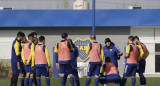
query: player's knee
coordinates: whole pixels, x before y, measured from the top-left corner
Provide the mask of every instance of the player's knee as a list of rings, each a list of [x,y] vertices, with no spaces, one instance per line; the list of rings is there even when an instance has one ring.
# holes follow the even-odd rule
[[[30,74],[31,73],[27,73],[26,76],[26,78],[29,78]]]
[[[60,77],[64,77],[65,74],[59,74]]]
[[[69,74],[70,77],[73,77],[73,74]]]
[[[141,77],[145,76],[141,73],[141,74],[138,75]]]
[[[99,78],[99,76],[95,75],[95,78]]]

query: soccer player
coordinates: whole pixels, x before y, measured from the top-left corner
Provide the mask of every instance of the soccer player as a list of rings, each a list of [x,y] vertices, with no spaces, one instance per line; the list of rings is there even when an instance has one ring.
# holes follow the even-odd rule
[[[38,38],[34,37],[33,40],[34,45],[37,45],[38,43]]]
[[[10,86],[17,86],[17,83],[20,70],[19,69],[19,63],[21,59],[21,51],[20,46],[21,48],[21,42],[25,36],[26,35],[22,32],[18,32],[17,35],[16,39],[13,41],[12,46],[11,61],[11,65],[13,74],[11,80]]]
[[[24,86],[24,81],[26,73],[24,65],[25,67],[24,63],[23,65],[22,57],[21,55],[21,61],[19,62],[20,68],[21,77],[20,78],[21,82],[21,86]],[[27,41],[26,37],[24,37],[21,44],[21,51],[22,49],[22,48]]]
[[[141,54],[139,57],[139,50],[138,46],[134,43],[133,44],[134,38],[133,36],[129,36],[128,39],[128,43],[129,43],[126,48],[125,51],[125,56],[124,56],[126,59],[126,61],[124,73],[122,81],[121,86],[125,86],[126,80],[127,82],[127,77],[132,77],[132,86],[135,86],[136,81],[136,77],[137,63],[138,59],[140,59],[143,54],[144,54],[142,50],[140,54]]]
[[[73,43],[71,39],[68,39],[68,41],[72,44],[73,48],[73,52],[71,52],[71,61],[73,69],[73,73],[77,86],[80,86],[79,78],[77,68],[77,61],[78,53],[79,55],[78,49]],[[66,81],[68,74],[65,74],[65,84],[66,82]]]
[[[141,86],[146,86],[146,79],[143,74],[145,71],[146,60],[144,60],[148,57],[149,53],[148,49],[147,49],[146,45],[141,42],[140,41],[138,36],[135,36],[134,39],[138,44],[138,46],[142,46],[142,48],[144,52],[144,54],[140,61],[138,63],[137,71],[139,74],[140,78],[140,82]]]
[[[30,33],[33,35],[34,35],[35,38],[37,38],[37,33],[35,32]]]
[[[123,55],[122,51],[121,53],[120,50],[116,47],[114,43],[112,42],[110,42],[112,41],[108,38],[105,39],[105,45],[107,45],[103,47],[104,55],[104,57],[110,57],[111,62],[115,64],[114,65],[118,68],[118,64],[117,60],[118,60],[121,58],[119,57]]]
[[[107,86],[107,84],[112,82],[119,83],[120,85],[121,79],[121,78],[119,74],[118,75],[117,67],[111,62],[110,57],[106,57],[108,58],[105,58],[105,63],[102,67],[100,72],[101,74],[99,75],[103,76],[104,71],[105,73],[106,74],[104,79],[99,79],[102,80],[102,84],[105,86]],[[103,83],[103,81],[104,81],[104,82]]]
[[[67,74],[70,76],[70,80],[71,86],[74,86],[74,78],[72,72],[73,68],[72,70],[71,59],[70,51],[71,53],[73,50],[72,44],[69,42],[68,43],[67,37],[68,39],[68,34],[65,32],[61,34],[62,40],[56,44],[54,52],[55,52],[56,64],[58,70],[59,68],[60,73],[60,77],[61,83],[62,86],[65,86],[65,81],[64,77],[66,73]]]
[[[32,86],[33,82],[33,73],[35,72],[31,67],[31,60],[33,55],[34,49],[34,44],[32,43],[33,39],[33,35],[31,34],[28,35],[28,40],[24,45],[22,49],[22,60],[25,65],[26,75],[25,82],[25,86]]]
[[[89,56],[89,64],[88,69],[89,67],[86,81],[86,86],[89,86],[91,80],[91,76],[94,75],[96,79],[95,80],[95,86],[98,86],[99,82],[99,75],[101,66],[103,62],[104,54],[102,46],[100,43],[96,42],[96,36],[95,35],[91,35],[90,37],[91,41],[90,45],[89,43],[86,50],[86,54],[90,55]]]
[[[41,86],[41,82],[40,79],[41,75],[45,76],[46,78],[46,82],[47,86],[50,86],[49,70],[49,69],[51,66],[49,53],[48,48],[45,44],[45,37],[44,36],[40,36],[39,39],[40,44],[39,42],[35,47],[35,48],[32,60],[32,68],[36,67],[35,68],[36,70],[37,82],[37,86]]]

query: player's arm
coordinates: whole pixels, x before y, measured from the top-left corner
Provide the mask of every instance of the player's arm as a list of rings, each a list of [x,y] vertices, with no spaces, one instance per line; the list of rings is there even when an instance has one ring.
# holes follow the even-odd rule
[[[77,47],[75,48],[76,50],[75,49],[76,59],[79,55],[79,52]]]
[[[90,49],[90,45],[89,43],[86,49],[86,53],[88,56]]]
[[[57,43],[54,49],[54,52],[56,63],[58,63],[58,43]]]
[[[150,54],[147,48],[147,52],[145,58],[146,59],[149,55]]]
[[[31,52],[29,57],[27,61],[27,64],[29,64],[29,63],[32,59],[33,54],[34,50],[34,46],[35,47],[33,43],[31,45]]]
[[[115,50],[117,54],[117,59],[120,60],[120,58],[123,54],[115,45]]]
[[[142,47],[139,43],[138,47],[140,55],[138,58],[138,61],[140,61],[144,54],[144,52]]]
[[[35,46],[34,49],[32,53],[32,67],[36,66],[35,65]]]
[[[69,46],[71,53],[73,51],[73,47],[71,43],[72,42],[68,42],[68,46]]]
[[[24,53],[24,49],[22,48],[21,56],[22,58],[23,63],[25,63],[25,58]]]
[[[131,48],[129,44],[126,48],[126,49],[124,57],[127,58],[129,57],[130,53],[130,48]]]
[[[46,45],[45,49],[45,53],[48,65],[49,66],[51,66],[49,53],[48,47]]]
[[[101,46],[101,63],[103,64],[104,57],[104,53],[102,45]]]
[[[15,42],[14,47],[16,55],[17,56],[21,55],[20,49],[18,48],[20,48],[20,44],[16,41],[16,44]]]
[[[104,73],[105,65],[106,67],[105,63],[104,66],[103,64],[100,70],[100,73],[103,74]]]

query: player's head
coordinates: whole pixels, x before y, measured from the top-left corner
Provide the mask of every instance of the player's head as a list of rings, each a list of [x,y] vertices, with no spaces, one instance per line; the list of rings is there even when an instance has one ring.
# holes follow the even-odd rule
[[[105,63],[107,63],[111,62],[109,57],[106,57],[105,59]]]
[[[38,43],[38,38],[34,37],[33,40],[33,42],[36,46]]]
[[[133,43],[134,39],[134,37],[133,36],[129,36],[128,39],[128,43]]]
[[[22,42],[22,43],[26,43],[27,42],[27,38],[25,37],[23,37]]]
[[[28,36],[28,40],[33,41],[34,35],[30,34]]]
[[[44,45],[45,43],[45,37],[44,36],[40,36],[39,38],[39,42],[43,43]]]
[[[105,44],[108,48],[109,47],[111,46],[111,42],[110,38],[106,38],[105,40]]]
[[[137,44],[140,42],[139,38],[140,37],[136,36],[134,38],[134,43]]]
[[[35,32],[30,33],[35,37],[37,38],[37,33]]]
[[[62,39],[67,39],[68,38],[68,34],[65,32],[64,31],[61,35]]]
[[[68,39],[68,40],[73,46],[73,42],[72,39]]]
[[[90,38],[92,40],[96,40],[96,36],[95,35],[91,35]]]
[[[18,41],[22,41],[25,36],[25,34],[24,33],[20,31],[20,32],[17,33],[17,39]]]

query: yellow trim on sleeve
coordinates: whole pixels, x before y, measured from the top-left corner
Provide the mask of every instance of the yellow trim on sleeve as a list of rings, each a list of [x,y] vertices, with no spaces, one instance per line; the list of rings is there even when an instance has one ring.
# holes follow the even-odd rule
[[[103,65],[104,55],[103,46],[101,49],[101,62]]]
[[[104,71],[103,64],[100,70],[100,73],[104,73]]]
[[[150,54],[147,48],[147,52],[145,58],[146,59],[149,55]]]
[[[48,64],[48,66],[51,66],[49,53],[48,48],[46,45],[45,52],[46,57]]]
[[[126,54],[128,54],[130,53],[130,46],[129,44],[126,48],[126,52],[125,50]]]
[[[24,51],[23,47],[22,49],[21,56],[23,63],[25,63]]]
[[[140,54],[140,58],[142,58],[144,54],[144,52],[142,47],[139,43],[138,47]]]
[[[20,45],[18,41],[16,41],[16,43],[14,45],[15,52],[17,56],[21,55],[21,52],[19,51],[20,49],[19,50],[20,46]]]
[[[68,42],[70,43],[70,50],[73,51],[73,47],[71,43],[72,42]]]
[[[54,51],[56,53],[58,53],[57,44],[56,45]]]
[[[90,49],[90,43],[89,43],[86,49],[86,53],[88,56]]]

